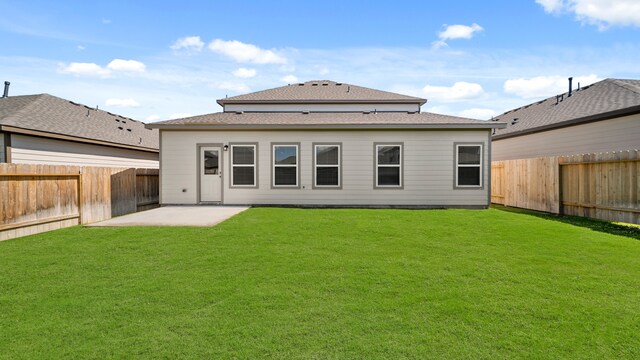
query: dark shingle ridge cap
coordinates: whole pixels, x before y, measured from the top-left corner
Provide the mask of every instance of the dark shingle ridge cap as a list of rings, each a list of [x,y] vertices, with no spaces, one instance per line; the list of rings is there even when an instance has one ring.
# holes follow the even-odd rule
[[[330,80],[312,80],[301,83],[295,83],[273,88],[258,91],[217,100],[217,103],[222,106],[226,104],[263,104],[267,103],[276,104],[323,103],[327,104],[336,103],[418,103],[422,106],[427,100],[422,98],[386,91],[345,83],[338,82]],[[345,98],[332,97],[324,98],[316,98],[311,94],[287,98],[286,92],[289,90],[289,96],[293,95],[297,92],[313,87],[322,88],[326,86],[339,86],[344,89],[357,91],[369,96],[365,97]],[[384,96],[376,99],[375,95]]]

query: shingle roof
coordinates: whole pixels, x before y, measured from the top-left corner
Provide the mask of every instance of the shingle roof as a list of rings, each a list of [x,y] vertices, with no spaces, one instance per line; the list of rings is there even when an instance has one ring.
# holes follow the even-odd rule
[[[640,80],[606,79],[574,91],[570,98],[567,93],[561,94],[560,101],[556,102],[556,96],[503,113],[494,119],[508,123],[507,128],[495,131],[494,139],[504,138],[566,126],[578,123],[601,120],[613,117],[640,112]]]
[[[116,146],[120,145],[157,150],[159,141],[157,130],[150,130],[145,128],[144,123],[104,111],[79,104],[60,98],[46,94],[13,96],[5,98],[0,98],[0,126],[6,126],[68,136],[90,140],[112,143]]]
[[[415,126],[419,127],[448,128],[482,128],[503,127],[503,123],[484,121],[458,117],[429,113],[386,112],[374,113],[329,113],[323,112],[299,113],[245,113],[221,112],[179,119],[157,122],[147,125],[147,127],[158,128],[247,128],[293,128],[316,127],[333,127],[338,128],[352,126],[362,128],[369,126],[383,128],[398,128]]]
[[[384,103],[388,102],[395,103],[418,103],[421,105],[425,103],[425,99],[378,90],[349,84],[326,80],[316,80],[293,84],[285,86],[251,93],[217,100],[218,104],[223,105],[237,103],[318,103],[342,103],[346,102],[363,103]]]

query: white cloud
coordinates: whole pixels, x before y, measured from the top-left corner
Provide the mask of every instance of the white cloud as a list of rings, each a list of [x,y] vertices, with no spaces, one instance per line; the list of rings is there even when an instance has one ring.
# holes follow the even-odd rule
[[[193,116],[191,113],[173,113],[175,114],[171,114],[169,117],[170,120],[174,119],[190,117]]]
[[[235,76],[241,78],[249,78],[254,77],[257,73],[255,69],[241,68],[239,68],[234,71],[231,73]]]
[[[599,30],[603,30],[610,26],[633,26],[640,27],[640,2],[636,0],[536,0],[536,2],[542,6],[546,12],[550,13],[559,14],[565,12],[574,13],[579,21],[588,24],[598,26]]]
[[[478,98],[484,95],[484,91],[481,85],[476,83],[460,82],[456,82],[451,87],[426,85],[422,90],[423,94],[427,97],[428,100],[433,100],[445,102],[454,102]]]
[[[294,75],[287,75],[281,78],[280,77],[280,82],[281,81],[288,84],[295,83],[296,83],[298,82],[298,78]]]
[[[110,71],[94,63],[83,63],[73,62],[68,65],[61,65],[60,72],[77,76],[92,76],[107,77],[110,75]]]
[[[486,108],[469,108],[471,109],[466,109],[460,112],[458,116],[464,117],[485,120],[487,120],[496,115],[498,114],[495,110]]]
[[[539,76],[527,79],[523,78],[511,79],[505,81],[503,88],[506,93],[514,94],[523,98],[527,98],[548,97],[568,91],[568,77],[564,76]],[[594,74],[589,75],[574,77],[572,82],[575,90],[578,84],[585,86],[603,79]]]
[[[141,62],[134,60],[113,59],[107,66],[107,68],[114,71],[135,72],[140,73],[145,72],[146,68],[145,64]]]
[[[107,106],[122,107],[136,107],[140,106],[140,103],[134,99],[128,98],[121,99],[117,98],[110,98],[105,101],[105,105]]]
[[[86,47],[82,45],[77,45],[77,50],[81,51],[86,49]]]
[[[103,18],[102,21],[102,23],[106,25],[111,24],[112,20],[110,19]]]
[[[160,120],[161,117],[160,116],[156,114],[154,114],[147,116],[145,119],[145,121],[149,122],[153,122],[159,120]]]
[[[475,33],[482,31],[484,29],[479,25],[474,22],[471,26],[463,25],[452,25],[446,26],[446,28],[438,34],[438,40],[432,43],[434,48],[438,48],[448,46],[446,42],[447,40],[458,39],[471,39]]]
[[[242,83],[223,82],[217,85],[218,89],[225,90],[230,90],[237,93],[245,93],[250,91],[250,88],[246,85]]]
[[[184,37],[177,40],[174,44],[169,47],[175,50],[184,49],[197,51],[201,51],[205,45],[199,36],[187,36],[189,37]]]
[[[271,50],[262,49],[254,45],[245,43],[235,40],[227,41],[219,39],[214,39],[208,46],[211,51],[222,54],[233,59],[238,62],[243,63],[270,64],[285,64],[287,59]]]

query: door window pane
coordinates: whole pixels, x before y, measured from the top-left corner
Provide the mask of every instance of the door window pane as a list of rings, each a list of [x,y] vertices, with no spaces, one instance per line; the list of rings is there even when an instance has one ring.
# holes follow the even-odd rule
[[[204,174],[209,175],[215,175],[219,174],[219,165],[218,150],[204,150]]]

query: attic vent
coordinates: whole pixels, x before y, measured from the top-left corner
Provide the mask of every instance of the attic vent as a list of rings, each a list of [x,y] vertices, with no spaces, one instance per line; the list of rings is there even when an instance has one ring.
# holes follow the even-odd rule
[[[122,120],[122,123],[126,123],[126,121]]]
[[[307,110],[308,111],[302,111],[302,114],[308,114],[311,112]]]
[[[129,132],[130,132],[133,130],[129,128],[125,129]]]
[[[304,86],[304,83],[299,83],[298,86]]]
[[[519,119],[520,118],[514,118],[511,123],[511,125],[514,125],[518,123]]]
[[[370,111],[363,111],[363,114],[369,114],[372,112]]]
[[[234,113],[238,115],[243,114],[243,111],[237,111]]]
[[[337,86],[341,86],[343,84],[341,83],[336,83],[335,85]]]
[[[81,106],[81,105],[72,101],[69,101],[69,103],[70,103],[77,106]]]
[[[120,130],[124,130],[124,128],[119,126],[118,129]]]
[[[414,111],[409,111],[406,113],[411,114],[415,114],[418,112]]]
[[[589,88],[591,85],[587,85],[589,86],[585,86],[581,88],[581,90],[585,90]]]
[[[317,83],[313,83],[312,86],[318,86],[318,84]]]
[[[323,83],[322,86],[327,86],[330,84],[327,83]]]
[[[120,120],[116,118],[115,120],[116,122],[120,122]]]

